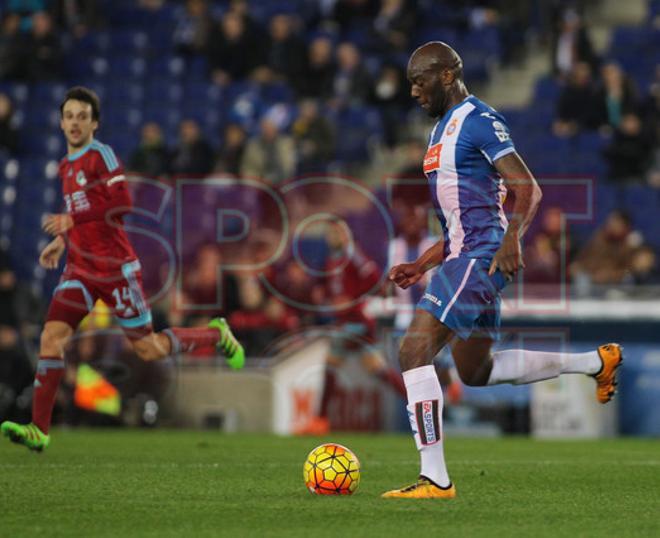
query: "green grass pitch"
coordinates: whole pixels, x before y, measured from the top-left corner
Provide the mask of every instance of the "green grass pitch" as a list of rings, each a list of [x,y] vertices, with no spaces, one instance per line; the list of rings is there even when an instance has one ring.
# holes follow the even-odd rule
[[[38,455],[3,440],[0,446],[0,537],[46,536],[176,537],[263,537],[443,536],[553,536],[660,536],[660,442],[631,439],[581,442],[542,442],[520,438],[498,439],[449,439],[445,447],[450,471],[459,493],[454,501],[430,500],[382,500],[378,495],[385,490],[412,482],[418,470],[417,453],[409,436],[332,435],[327,438],[287,438],[186,431],[55,430],[50,450]],[[303,484],[302,465],[308,450],[325,441],[337,441],[353,449],[361,460],[363,471],[359,491],[351,497],[322,497],[309,494]]]

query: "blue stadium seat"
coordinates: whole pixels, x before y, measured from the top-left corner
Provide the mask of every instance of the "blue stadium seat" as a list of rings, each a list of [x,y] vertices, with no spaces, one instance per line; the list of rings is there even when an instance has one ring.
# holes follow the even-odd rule
[[[542,101],[555,103],[559,99],[562,89],[561,85],[551,76],[547,76],[539,79],[535,85],[534,96],[534,101]]]
[[[382,140],[383,130],[381,119],[377,110],[370,107],[359,107],[355,106],[339,111],[334,117],[341,135],[337,140],[336,156],[339,161],[347,163],[353,163],[365,160],[369,155],[369,143]]]

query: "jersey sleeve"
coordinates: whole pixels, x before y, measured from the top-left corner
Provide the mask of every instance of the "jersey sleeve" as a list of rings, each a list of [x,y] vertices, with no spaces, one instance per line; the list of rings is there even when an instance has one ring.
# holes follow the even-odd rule
[[[95,149],[97,150],[96,169],[95,171],[97,178],[110,184],[114,178],[124,177],[124,170],[122,164],[121,164],[110,146],[99,144]]]
[[[468,119],[467,125],[468,129],[468,133],[472,142],[486,157],[491,164],[500,158],[515,151],[515,147],[510,137],[510,132],[503,118],[499,114],[492,112],[481,112],[475,111]]]

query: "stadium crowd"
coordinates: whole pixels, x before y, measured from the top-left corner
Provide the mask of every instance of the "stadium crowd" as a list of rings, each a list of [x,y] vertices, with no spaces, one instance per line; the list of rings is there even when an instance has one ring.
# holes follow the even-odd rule
[[[3,170],[1,211],[14,215],[1,230],[0,245],[13,256],[3,253],[0,268],[0,417],[32,378],[25,342],[29,342],[41,311],[29,286],[36,274],[17,261],[26,256],[18,243],[20,197],[31,190],[11,182],[11,177],[39,185],[43,178],[7,172],[12,166],[26,169],[28,160],[60,159],[63,146],[34,140],[58,136],[56,122],[47,128],[46,115],[57,110],[58,98],[42,95],[76,83],[89,84],[101,94],[104,110],[99,137],[115,147],[131,172],[169,182],[176,178],[216,175],[257,178],[278,186],[295,176],[310,174],[352,174],[377,190],[384,175],[423,179],[421,164],[426,147],[427,123],[410,98],[404,64],[412,48],[429,39],[445,39],[464,56],[467,82],[476,90],[488,81],[491,67],[520,62],[531,39],[546,43],[554,61],[546,95],[536,95],[552,113],[549,123],[529,124],[519,111],[512,112],[513,140],[523,140],[529,129],[545,131],[528,158],[531,168],[541,174],[557,172],[546,164],[561,157],[546,154],[585,135],[598,139],[586,152],[598,170],[582,170],[623,200],[618,190],[645,184],[660,190],[660,65],[651,77],[635,79],[613,49],[611,57],[599,57],[593,49],[582,13],[598,1],[571,2],[384,0],[352,0],[251,2],[246,0],[205,1],[6,0],[0,10],[0,154]],[[607,210],[596,215],[598,228],[590,238],[584,232],[569,236],[569,263],[562,256],[564,220],[560,205],[546,205],[527,241],[526,281],[552,284],[569,274],[578,293],[592,294],[593,285],[658,284],[657,243],[630,213],[634,205],[603,205]],[[259,353],[278,336],[306,325],[331,321],[285,304],[265,291],[254,273],[223,273],[223,306],[211,314],[226,314],[251,353]],[[202,244],[186,269],[186,302],[205,302],[216,293],[217,269],[225,254],[212,244]],[[280,289],[291,289],[308,298],[323,284],[286,259],[270,275]],[[173,292],[154,305],[157,324],[204,324],[210,314],[178,310]],[[254,256],[270,242],[266,236],[245,248]],[[297,200],[336,209],[337,200]],[[41,114],[36,122],[27,109],[34,98]],[[321,237],[317,243],[322,254],[328,248]],[[647,23],[658,26],[658,14]]]

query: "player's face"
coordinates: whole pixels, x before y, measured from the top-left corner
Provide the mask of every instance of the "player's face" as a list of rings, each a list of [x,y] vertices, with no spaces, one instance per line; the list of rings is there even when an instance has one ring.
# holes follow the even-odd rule
[[[76,100],[70,99],[64,104],[60,125],[69,146],[76,148],[80,148],[90,143],[94,133],[99,123],[93,119],[91,104]]]
[[[329,224],[326,233],[326,239],[330,248],[334,250],[342,250],[346,248],[350,241],[349,232],[345,224],[333,222]]]
[[[416,62],[414,58],[410,63],[408,67],[407,77],[411,85],[411,95],[423,109],[427,111],[428,115],[435,118],[441,115],[445,112],[447,100],[447,93],[442,81],[442,70],[438,69],[434,69],[422,62]]]
[[[452,74],[450,69],[438,66],[437,59],[420,54],[415,54],[408,64],[408,80],[411,85],[410,94],[425,111],[433,118],[441,116],[447,111],[449,100],[449,95],[448,91],[455,79]]]

